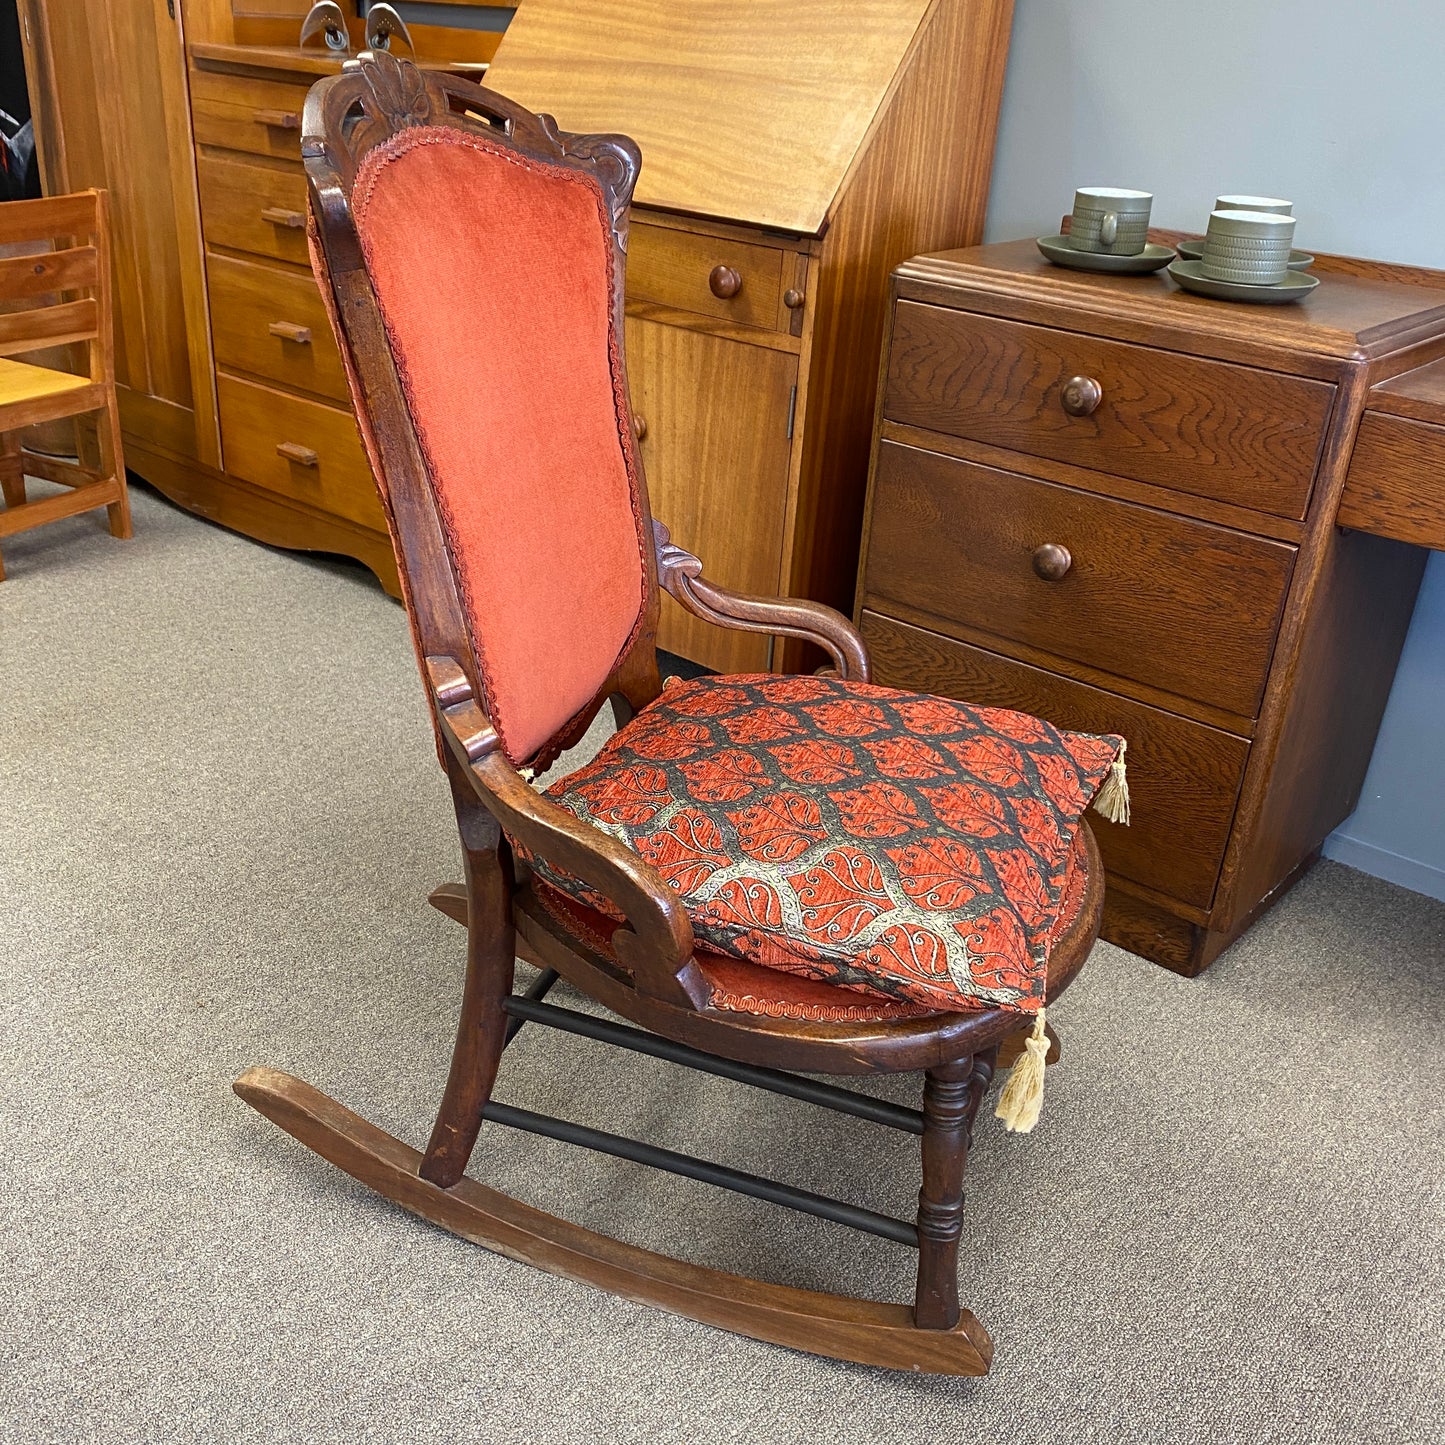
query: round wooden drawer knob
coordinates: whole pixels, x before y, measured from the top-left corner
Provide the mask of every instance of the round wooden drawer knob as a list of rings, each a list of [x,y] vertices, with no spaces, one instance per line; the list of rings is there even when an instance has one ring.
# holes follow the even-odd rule
[[[713,268],[709,276],[709,287],[712,293],[720,299],[731,299],[740,292],[743,282],[740,273],[734,268],[721,264]]]
[[[1072,376],[1064,383],[1061,395],[1061,404],[1067,414],[1078,417],[1088,416],[1096,410],[1103,398],[1103,387],[1095,378],[1084,376]]]
[[[1046,581],[1060,581],[1069,571],[1072,564],[1072,557],[1068,548],[1062,545],[1053,543],[1046,543],[1036,548],[1032,555],[1033,568],[1038,577]]]
[[[640,442],[646,438],[648,431],[648,425],[645,417],[636,413],[633,418],[633,428],[636,439]]]
[[[794,310],[801,308],[805,302],[805,294],[801,290],[790,288],[784,292],[783,301],[786,308]]]

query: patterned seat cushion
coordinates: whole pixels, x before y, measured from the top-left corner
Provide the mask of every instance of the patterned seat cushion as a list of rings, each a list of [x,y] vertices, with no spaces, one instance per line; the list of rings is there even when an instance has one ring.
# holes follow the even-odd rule
[[[824,1023],[888,1023],[941,1015],[935,1007],[892,999],[870,990],[845,988],[697,948],[695,958],[710,990],[709,1007],[718,1011]],[[594,951],[616,962],[610,939],[617,921],[562,893],[537,878],[534,891],[545,909],[572,935]],[[1074,924],[1084,903],[1089,877],[1083,837],[1077,835],[1069,856],[1057,918],[1048,940],[1051,961],[1054,942]]]
[[[731,676],[672,683],[605,746],[593,762],[547,789],[548,797],[638,852],[684,898],[699,946],[718,954],[895,1000],[947,1011],[983,1006],[1034,1012],[1043,1001],[1048,947],[1079,819],[1122,749],[1121,738],[1065,732],[1028,715],[826,677]],[[573,877],[540,859],[531,860],[542,881],[590,908],[611,912],[610,905]]]

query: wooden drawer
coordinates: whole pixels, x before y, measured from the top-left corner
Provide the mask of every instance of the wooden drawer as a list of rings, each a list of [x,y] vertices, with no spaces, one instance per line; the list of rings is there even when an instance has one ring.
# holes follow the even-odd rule
[[[198,144],[211,145],[300,162],[301,117],[308,85],[296,84],[220,73],[193,67],[190,77],[194,137]]]
[[[252,483],[372,529],[385,532],[386,523],[352,413],[218,373],[217,388],[225,469]],[[277,449],[282,446],[296,450],[294,459]]]
[[[316,283],[310,275],[214,254],[206,262],[216,364],[351,404],[343,366]]]
[[[1088,815],[1109,870],[1188,904],[1209,909],[1231,827],[1249,748],[1245,739],[864,610],[860,626],[872,653],[876,683],[938,694],[976,703],[1024,710],[1071,730],[1121,733],[1127,740],[1132,816],[1129,827],[1109,823],[1093,811]]]
[[[1337,519],[1337,523],[1421,546],[1445,550],[1445,432],[1445,426],[1406,417],[1366,411],[1359,426]]]
[[[204,235],[210,245],[237,249],[309,266],[305,227],[307,200],[304,173],[298,168],[202,154],[197,166]]]
[[[1296,519],[1303,518],[1335,390],[1331,384],[902,300],[896,306],[884,406],[885,418]],[[1063,409],[1064,384],[1076,376],[1097,382],[1103,393],[1091,415],[1074,415]]]
[[[885,441],[879,448],[863,589],[869,605],[886,598],[939,619],[944,632],[952,623],[1248,718],[1256,716],[1296,550],[1292,545]],[[1068,549],[1072,562],[1060,580],[1044,580],[1035,572],[1035,548],[1052,543]]]
[[[629,238],[626,278],[627,297],[762,328],[787,330],[789,314],[781,302],[786,268],[791,286],[792,254],[777,249],[640,223],[634,216]],[[731,298],[718,298],[711,289],[710,276],[719,265],[733,269],[741,279],[741,287]]]

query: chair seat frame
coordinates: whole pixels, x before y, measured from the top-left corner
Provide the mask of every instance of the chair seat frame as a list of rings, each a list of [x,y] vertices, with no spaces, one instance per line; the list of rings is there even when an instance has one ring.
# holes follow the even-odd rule
[[[803,639],[825,650],[842,679],[869,680],[864,640],[842,614],[811,601],[740,596],[703,578],[702,565],[651,518],[639,467],[641,525],[654,543],[645,551],[647,611],[638,637],[589,704],[521,768],[509,760],[487,710],[437,509],[349,210],[350,188],[365,152],[411,124],[477,127],[524,154],[585,170],[600,182],[611,211],[615,257],[614,315],[620,330],[627,210],[641,157],[625,137],[569,135],[491,92],[382,53],[364,55],[312,89],[306,105],[303,145],[321,264],[365,439],[387,507],[456,813],[466,879],[433,892],[432,904],[467,927],[467,972],[452,1062],[432,1135],[423,1152],[403,1144],[300,1080],[266,1067],[249,1070],[233,1086],[240,1096],[316,1152],[399,1205],[501,1254],[751,1337],[868,1365],[966,1375],[987,1373],[993,1346],[983,1326],[959,1303],[957,1277],[964,1171],[974,1123],[1001,1056],[1020,1048],[1020,1017],[999,1009],[867,1022],[826,1022],[745,1015],[713,1007],[683,900],[643,858],[540,793],[530,779],[580,737],[605,701],[622,723],[661,692],[655,641],[660,591],[716,625]],[[921,1138],[922,1183],[916,1220],[907,1221],[645,1143],[507,1105],[492,1097],[504,1051],[526,1023],[577,1034],[858,1117]],[[918,1249],[917,1280],[913,1304],[883,1304],[730,1274],[625,1244],[513,1200],[466,1174],[483,1122],[525,1130],[728,1188]],[[601,952],[542,904],[512,840],[586,883],[626,919]],[[1087,875],[1083,906],[1052,947],[1047,994],[1052,1001],[1077,973],[1096,939],[1103,903],[1103,873],[1091,833],[1081,824]],[[913,1110],[801,1076],[924,1071],[922,1109]],[[544,995],[559,976],[627,1023],[550,1005]],[[519,954],[543,970],[527,993],[514,993],[514,963]]]

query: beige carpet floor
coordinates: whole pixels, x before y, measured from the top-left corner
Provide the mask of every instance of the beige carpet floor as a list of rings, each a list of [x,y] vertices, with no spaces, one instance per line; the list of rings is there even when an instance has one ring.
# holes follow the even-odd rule
[[[962,1292],[997,1340],[995,1374],[979,1382],[909,1377],[825,1361],[706,1329],[488,1255],[395,1210],[310,1155],[231,1096],[229,1080],[255,1061],[289,1068],[409,1141],[423,1142],[447,1064],[462,962],[461,932],[425,906],[429,888],[458,874],[454,837],[401,611],[356,567],[272,551],[209,526],[137,490],[135,540],[115,542],[91,516],[5,542],[0,625],[0,1433],[3,1441],[874,1442],[1259,1442],[1433,1445],[1445,1438],[1445,1110],[1445,905],[1324,863],[1203,978],[1188,982],[1104,944],[1057,1014],[1068,1047],[1036,1134],[1019,1139],[982,1126],[971,1165]],[[906,1213],[917,1188],[914,1141],[794,1103],[529,1028],[506,1059],[499,1096]],[[912,1259],[902,1248],[621,1163],[488,1129],[473,1169],[534,1202],[656,1248],[802,1285],[907,1297]],[[909,1100],[907,1080],[878,1087]]]

